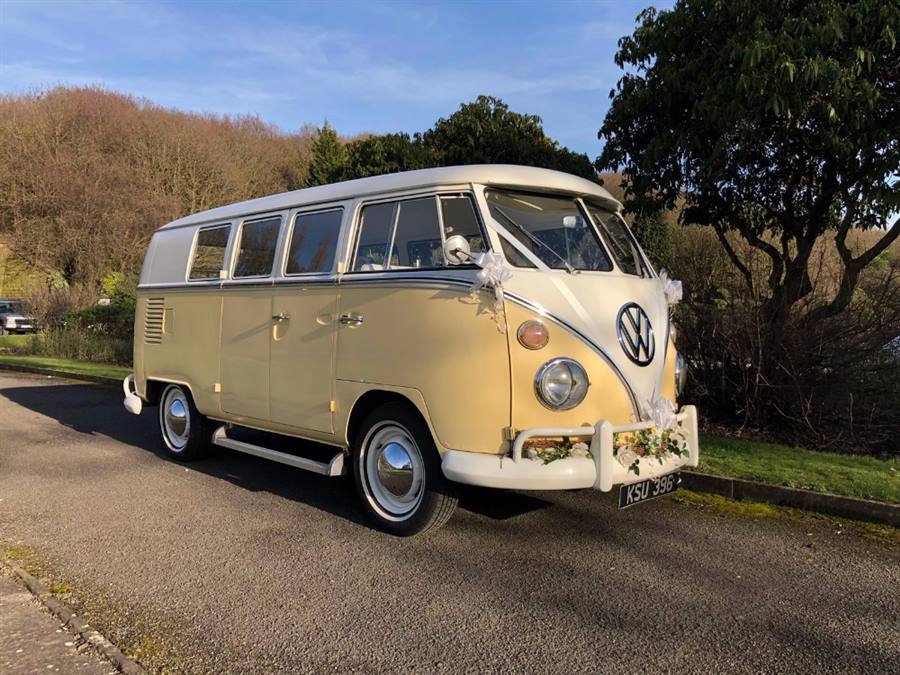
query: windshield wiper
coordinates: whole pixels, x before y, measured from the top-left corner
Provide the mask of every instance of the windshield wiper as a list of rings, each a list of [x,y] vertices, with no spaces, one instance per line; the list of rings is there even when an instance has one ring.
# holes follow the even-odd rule
[[[512,218],[500,207],[495,205],[494,208],[510,223],[518,230],[524,234],[529,240],[548,251],[559,260],[563,263],[568,274],[577,274],[578,272],[568,261],[557,253],[553,248],[530,233],[527,229]]]

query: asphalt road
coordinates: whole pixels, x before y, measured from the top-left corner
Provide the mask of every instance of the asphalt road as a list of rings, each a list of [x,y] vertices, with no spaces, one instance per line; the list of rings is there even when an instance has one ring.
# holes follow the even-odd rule
[[[197,672],[354,671],[707,672],[897,672],[900,653],[900,551],[829,524],[728,516],[666,499],[618,513],[612,496],[586,491],[548,494],[469,491],[449,526],[423,537],[397,540],[367,527],[349,485],[225,450],[187,469],[160,456],[153,408],[137,419],[122,410],[119,392],[80,384],[53,384],[39,378],[0,373],[0,543],[25,545],[52,562],[54,570],[89,598],[87,619],[116,643],[145,645],[148,665]]]

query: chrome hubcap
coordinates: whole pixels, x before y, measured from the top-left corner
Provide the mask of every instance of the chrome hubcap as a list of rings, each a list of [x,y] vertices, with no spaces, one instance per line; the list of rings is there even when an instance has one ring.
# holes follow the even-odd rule
[[[409,492],[413,482],[413,474],[412,461],[408,452],[401,444],[392,441],[380,449],[377,464],[378,480],[386,490],[396,497],[401,497]]]
[[[398,424],[390,422],[372,428],[364,441],[361,461],[364,474],[364,490],[369,503],[384,518],[395,521],[405,520],[415,512],[423,498],[425,469],[421,453],[410,433]]]
[[[164,439],[169,448],[175,451],[181,451],[188,442],[190,430],[190,423],[189,408],[186,395],[180,388],[172,387],[165,392],[160,408],[161,425]]]

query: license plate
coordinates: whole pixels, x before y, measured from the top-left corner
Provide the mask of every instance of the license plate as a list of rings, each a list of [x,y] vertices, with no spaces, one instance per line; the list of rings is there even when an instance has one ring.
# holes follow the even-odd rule
[[[619,509],[625,509],[635,504],[659,497],[674,491],[681,485],[681,474],[676,472],[657,478],[653,478],[620,487],[619,494]]]

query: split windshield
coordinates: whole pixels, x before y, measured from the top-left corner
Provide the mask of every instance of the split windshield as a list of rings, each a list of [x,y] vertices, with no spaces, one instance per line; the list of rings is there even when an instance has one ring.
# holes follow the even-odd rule
[[[613,269],[610,253],[623,272],[640,276],[650,276],[635,241],[624,223],[618,215],[593,204],[587,204],[590,220],[576,199],[563,196],[494,190],[486,190],[485,195],[491,215],[526,248],[550,268],[570,271],[609,271]],[[535,267],[532,263],[506,239],[501,238],[502,251],[511,265],[518,267]]]

